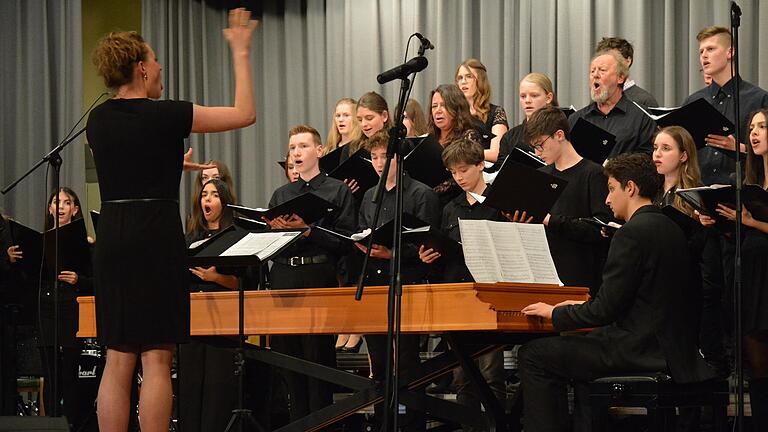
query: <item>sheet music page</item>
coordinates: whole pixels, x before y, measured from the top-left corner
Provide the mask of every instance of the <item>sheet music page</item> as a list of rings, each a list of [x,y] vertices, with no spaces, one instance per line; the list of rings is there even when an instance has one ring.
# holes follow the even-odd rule
[[[538,283],[563,285],[559,279],[555,265],[551,255],[546,236],[545,227],[541,224],[516,224],[519,235],[519,238],[532,274],[532,279],[530,282]],[[502,270],[506,272],[506,267],[502,266]]]
[[[476,282],[493,283],[497,282],[501,280],[501,272],[489,228],[484,220],[463,220],[459,219],[460,237],[466,265]]]
[[[221,254],[221,256],[235,256],[256,255],[262,260],[267,259],[278,250],[302,232],[294,231],[296,232],[275,232],[249,233]]]
[[[501,274],[499,281],[531,283],[535,282],[519,232],[519,227],[526,224],[491,221],[484,221],[488,224],[489,232],[493,232],[493,246],[496,250]]]

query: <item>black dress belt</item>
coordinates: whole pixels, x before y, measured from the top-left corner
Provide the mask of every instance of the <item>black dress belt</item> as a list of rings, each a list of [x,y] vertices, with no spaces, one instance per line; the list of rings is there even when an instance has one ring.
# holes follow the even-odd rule
[[[329,255],[324,255],[306,256],[297,256],[285,258],[286,257],[277,257],[272,260],[278,263],[295,267],[303,265],[314,264],[320,264],[325,263],[330,261]]]
[[[146,202],[171,202],[177,204],[180,202],[176,199],[164,198],[136,198],[134,199],[124,199],[110,200],[102,201],[102,203],[117,204],[133,203]]]

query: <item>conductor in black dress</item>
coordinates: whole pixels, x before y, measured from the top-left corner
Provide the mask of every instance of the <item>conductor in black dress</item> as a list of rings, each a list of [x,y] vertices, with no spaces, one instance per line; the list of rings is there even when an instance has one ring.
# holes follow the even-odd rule
[[[685,236],[679,226],[651,204],[662,182],[649,155],[642,154],[624,154],[610,160],[604,168],[609,183],[606,203],[612,208],[615,218],[628,221],[614,234],[603,273],[603,282],[596,296],[585,302],[566,301],[553,306],[543,303],[532,304],[522,309],[523,314],[551,319],[556,331],[598,327],[587,335],[563,336],[539,339],[524,345],[519,352],[521,383],[525,400],[524,423],[526,432],[570,430],[566,384],[573,383],[575,388],[574,431],[591,430],[589,405],[584,393],[590,380],[610,374],[644,371],[669,373],[676,382],[684,383],[705,380],[714,375],[698,354],[696,344],[698,332],[694,296],[687,272],[689,258]]]
[[[162,92],[161,67],[152,48],[135,32],[110,33],[100,41],[94,53],[94,62],[107,87],[115,92],[114,97],[93,110],[88,120],[87,136],[96,162],[102,205],[94,263],[98,337],[107,348],[107,359],[98,394],[98,417],[100,430],[125,432],[128,428],[130,385],[137,359],[141,358],[143,381],[139,404],[140,427],[143,432],[168,431],[172,401],[170,367],[175,344],[188,341],[190,333],[188,271],[185,265],[186,249],[178,205],[179,185],[182,169],[197,170],[209,167],[191,163],[191,151],[184,153],[184,139],[192,132],[210,132],[232,130],[250,125],[256,120],[249,55],[251,36],[257,24],[243,8],[229,12],[229,27],[223,31],[232,53],[235,82],[235,99],[232,107],[205,107],[182,101],[156,101]],[[135,161],[154,174],[150,177],[136,177]]]

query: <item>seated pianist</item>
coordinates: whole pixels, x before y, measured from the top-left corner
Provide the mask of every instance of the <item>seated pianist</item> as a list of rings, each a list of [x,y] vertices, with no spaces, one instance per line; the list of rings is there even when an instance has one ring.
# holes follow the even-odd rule
[[[591,430],[587,383],[602,376],[635,372],[666,372],[678,383],[703,381],[715,376],[697,352],[697,324],[695,304],[687,272],[689,257],[684,234],[675,222],[665,216],[652,202],[662,184],[650,156],[643,154],[623,154],[609,161],[604,168],[608,181],[608,195],[606,201],[616,218],[627,221],[613,236],[603,274],[602,284],[596,296],[585,302],[565,301],[555,305],[537,302],[522,309],[523,314],[551,319],[556,330],[563,331],[597,327],[587,335],[569,335],[538,339],[524,345],[519,351],[519,364],[524,400],[524,426],[526,432],[571,430],[566,385],[572,383],[575,389],[573,431]]]

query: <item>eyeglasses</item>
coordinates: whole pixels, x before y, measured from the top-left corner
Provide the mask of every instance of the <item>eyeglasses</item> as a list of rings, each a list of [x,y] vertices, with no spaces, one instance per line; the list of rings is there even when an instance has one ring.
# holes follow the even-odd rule
[[[554,136],[550,135],[548,137],[543,140],[537,143],[533,144],[531,144],[531,146],[534,150],[542,152],[544,143],[553,137]]]
[[[456,82],[467,81],[471,81],[475,80],[475,76],[471,74],[466,74],[464,75],[457,75],[456,80]]]

